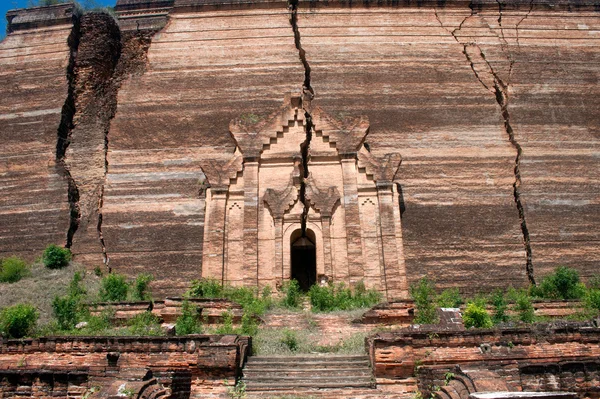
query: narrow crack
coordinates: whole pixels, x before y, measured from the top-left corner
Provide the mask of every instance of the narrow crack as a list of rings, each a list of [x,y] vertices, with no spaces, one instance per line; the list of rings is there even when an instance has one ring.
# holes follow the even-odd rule
[[[533,1],[534,3],[534,0],[530,0],[529,9],[524,17],[516,24],[515,28],[516,34],[516,39],[517,45],[520,49],[519,32],[519,26],[528,18],[532,11],[534,6]]]
[[[475,64],[473,60],[469,54],[467,50],[469,46],[471,46],[478,48],[481,55],[482,54],[481,50],[478,45],[472,44],[463,44],[463,53],[468,61],[469,61],[471,69],[473,72],[475,76],[484,87],[484,88],[493,93],[494,92],[483,80],[477,71],[475,67]],[[491,68],[489,64],[488,63],[488,67]]]
[[[60,174],[66,179],[68,187],[69,219],[70,220],[67,234],[65,248],[71,248],[73,241],[73,237],[79,226],[81,218],[81,211],[79,203],[80,196],[78,187],[70,172],[68,165],[66,163],[66,152],[71,140],[71,136],[74,125],[73,121],[76,110],[75,104],[76,78],[75,63],[81,35],[80,23],[80,19],[79,15],[73,14],[73,26],[70,34],[68,38],[68,42],[70,53],[67,69],[68,92],[61,113],[61,120],[57,130],[56,159],[56,167]]]
[[[464,43],[460,41],[456,34],[462,27],[465,22],[470,16],[466,17],[456,29],[452,31],[446,29],[440,19],[435,8],[434,10],[435,15],[441,27],[450,33],[457,42],[463,46],[463,52],[475,76],[483,87],[495,95],[496,101],[500,107],[503,120],[504,129],[508,136],[510,142],[517,152],[515,159],[515,165],[513,170],[515,178],[513,185],[513,195],[515,204],[518,211],[523,238],[523,242],[526,252],[526,272],[530,284],[535,285],[534,272],[532,258],[532,251],[529,232],[525,215],[525,211],[521,199],[521,194],[520,190],[522,183],[520,171],[520,165],[523,152],[522,148],[516,138],[510,121],[508,89],[510,83],[505,83],[496,72],[488,60],[480,47],[474,43]],[[487,66],[489,72],[493,78],[493,89],[486,84],[478,73],[473,60],[467,50],[469,46],[477,47],[480,56]],[[513,60],[509,58],[510,65],[509,74],[509,80],[511,75],[513,64]],[[529,15],[531,8],[528,14],[521,20],[517,26]],[[471,10],[473,16],[473,10],[470,4]],[[531,0],[531,6],[532,8],[533,0]]]
[[[306,230],[308,219],[308,214],[310,207],[310,202],[306,196],[306,183],[309,176],[309,152],[313,129],[312,117],[310,113],[311,106],[311,102],[314,97],[314,91],[311,85],[311,69],[306,57],[306,53],[301,44],[301,37],[298,26],[298,0],[288,0],[288,6],[290,13],[290,23],[293,30],[295,46],[299,54],[299,58],[303,65],[304,69],[303,94],[302,105],[304,111],[305,121],[305,134],[306,138],[300,146],[301,150],[302,162],[299,164],[301,177],[300,194],[299,192],[300,200],[304,206],[301,218],[301,226],[302,236],[306,237]]]
[[[503,9],[503,5],[501,1],[502,0],[496,0],[496,1],[498,5],[498,10],[499,16],[497,20],[500,30],[502,41],[506,44],[507,44],[504,33],[504,29],[502,25]]]

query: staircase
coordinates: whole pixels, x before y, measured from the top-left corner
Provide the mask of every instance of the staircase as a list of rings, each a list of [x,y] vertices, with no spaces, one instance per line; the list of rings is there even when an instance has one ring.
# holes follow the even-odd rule
[[[300,396],[326,398],[375,398],[379,396],[367,356],[314,355],[304,356],[259,356],[249,357],[243,372],[243,380],[248,398],[263,398],[293,396]]]

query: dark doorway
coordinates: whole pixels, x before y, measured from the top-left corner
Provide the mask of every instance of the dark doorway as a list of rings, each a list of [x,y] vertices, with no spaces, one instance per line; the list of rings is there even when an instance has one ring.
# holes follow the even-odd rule
[[[316,283],[316,253],[315,236],[313,232],[307,229],[304,237],[299,229],[291,235],[291,278],[297,280],[300,286],[303,291],[308,291],[310,287]]]

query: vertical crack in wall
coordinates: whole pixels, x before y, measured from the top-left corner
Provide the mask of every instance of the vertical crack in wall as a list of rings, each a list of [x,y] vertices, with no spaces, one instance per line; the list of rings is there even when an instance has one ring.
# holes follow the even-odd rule
[[[524,17],[516,24],[515,29],[517,46],[520,48],[519,28],[522,23],[528,18],[532,11],[534,6],[533,1],[535,0],[530,0],[529,7],[529,9]]]
[[[510,142],[517,152],[514,169],[515,180],[513,184],[513,193],[514,199],[519,215],[526,253],[526,271],[530,283],[535,285],[535,282],[532,259],[532,251],[529,232],[527,225],[524,208],[521,199],[521,194],[520,189],[522,182],[520,171],[520,164],[523,152],[522,148],[516,138],[510,122],[510,116],[508,108],[509,103],[508,90],[508,86],[492,71],[494,78],[494,86],[497,101],[501,109],[505,130],[508,135]],[[484,59],[483,51],[481,54]]]
[[[309,176],[309,167],[308,169],[310,143],[312,139],[313,126],[312,119],[310,112],[311,106],[311,102],[314,97],[314,91],[311,85],[311,69],[306,57],[306,53],[301,44],[301,38],[297,22],[298,0],[288,0],[288,6],[290,14],[290,23],[293,30],[295,46],[298,51],[300,61],[302,62],[304,68],[303,99],[302,103],[305,119],[305,139],[301,146],[301,151],[302,161],[300,165],[301,182],[300,191],[300,201],[305,205],[301,217],[301,222],[302,236],[306,236],[306,229],[308,218],[308,214],[310,207],[310,202],[306,196],[306,182]]]
[[[463,52],[475,76],[482,86],[495,95],[496,101],[500,107],[503,120],[503,126],[511,144],[516,150],[515,164],[513,171],[515,179],[513,185],[513,196],[516,207],[518,211],[523,239],[523,243],[526,251],[526,271],[529,282],[535,285],[534,272],[532,258],[532,251],[529,232],[526,219],[525,211],[522,203],[520,190],[522,183],[520,171],[520,165],[523,152],[522,148],[516,138],[510,121],[508,89],[509,84],[505,83],[486,58],[484,53],[476,43],[463,43],[457,35],[460,30],[467,19],[473,16],[473,10],[471,6],[471,15],[466,17],[455,30],[450,31],[444,26],[435,9],[434,10],[435,16],[441,27],[450,33],[457,42],[463,47]],[[469,47],[474,47],[478,49],[479,55],[487,67],[487,71],[491,76],[494,83],[486,84],[485,80],[478,71],[475,63],[468,51]],[[509,72],[509,79],[512,69],[512,61],[509,56],[510,67]],[[531,10],[528,13],[521,22],[525,19]],[[500,24],[501,16],[498,20]]]
[[[81,215],[79,203],[80,196],[78,187],[70,172],[65,160],[66,152],[71,140],[71,134],[74,127],[73,119],[76,111],[75,102],[76,76],[75,63],[81,35],[79,15],[73,14],[73,26],[70,34],[68,38],[68,44],[70,51],[69,60],[66,73],[68,85],[68,92],[61,113],[61,120],[57,132],[56,157],[56,167],[60,174],[66,179],[68,187],[69,219],[70,220],[67,234],[65,247],[68,248],[72,247],[73,237],[79,226]]]

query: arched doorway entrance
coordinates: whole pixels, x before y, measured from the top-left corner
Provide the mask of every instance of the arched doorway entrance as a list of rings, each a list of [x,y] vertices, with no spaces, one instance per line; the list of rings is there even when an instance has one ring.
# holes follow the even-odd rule
[[[313,231],[306,229],[306,236],[302,236],[302,231],[298,230],[294,231],[290,238],[291,274],[291,279],[297,280],[302,290],[307,291],[312,285],[316,283],[316,238]]]

